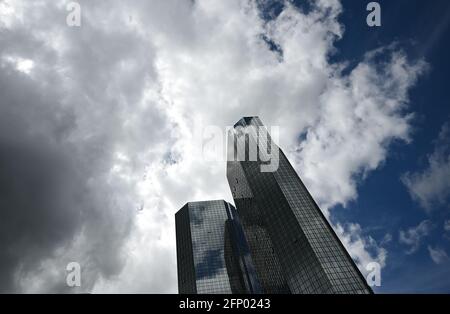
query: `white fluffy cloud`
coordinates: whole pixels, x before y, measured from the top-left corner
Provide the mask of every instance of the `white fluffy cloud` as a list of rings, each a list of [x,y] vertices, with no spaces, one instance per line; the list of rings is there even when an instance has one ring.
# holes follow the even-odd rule
[[[352,223],[348,223],[345,228],[340,224],[334,227],[344,245],[349,249],[350,254],[357,264],[363,274],[367,274],[370,269],[365,269],[369,263],[376,262],[382,267],[386,266],[387,250],[381,246],[370,236],[365,236],[359,224]]]
[[[434,227],[433,223],[429,220],[424,220],[415,227],[412,227],[405,231],[400,229],[399,236],[399,241],[404,244],[408,246],[407,254],[411,254],[415,252],[419,249],[424,237],[428,236]]]
[[[450,220],[446,220],[444,223],[444,230],[446,231],[450,231]]]
[[[343,26],[337,21],[342,9],[338,0],[317,0],[307,14],[288,4],[278,17],[268,23],[261,18],[255,2],[242,0],[218,1],[82,1],[82,27],[70,28],[65,25],[65,1],[6,1],[8,9],[0,11],[6,22],[0,25],[1,57],[32,61],[32,66],[23,71],[8,63],[2,64],[2,71],[16,72],[18,87],[23,81],[50,98],[44,105],[50,117],[37,123],[32,111],[33,99],[26,99],[18,118],[33,131],[57,142],[57,149],[67,150],[73,163],[86,165],[83,184],[94,194],[97,205],[86,210],[102,215],[104,223],[97,225],[82,220],[67,243],[52,246],[53,253],[41,258],[32,269],[15,273],[22,286],[54,273],[57,258],[81,260],[90,273],[97,274],[89,289],[95,292],[176,292],[174,213],[187,201],[224,198],[231,201],[223,162],[204,162],[194,139],[194,129],[199,126],[215,125],[221,127],[231,125],[243,116],[258,115],[267,126],[280,126],[280,144],[327,215],[332,207],[356,199],[358,182],[382,164],[392,140],[409,140],[410,116],[407,112],[408,92],[425,69],[424,61],[410,61],[397,47],[383,48],[367,54],[355,68],[342,72],[346,65],[330,63],[329,56],[335,52],[334,43],[343,36]],[[358,224],[341,222],[335,229],[361,268],[374,259],[385,265],[387,252],[363,232]],[[96,263],[98,256],[108,259],[117,251],[124,263],[106,273],[101,270],[105,263]],[[123,238],[114,249],[106,247],[111,236]],[[12,108],[15,94],[8,100],[1,100],[1,108]],[[93,255],[89,243],[97,239],[99,255]],[[32,291],[53,291],[52,287],[36,284]],[[123,216],[128,223],[122,225]]]
[[[339,203],[343,204],[357,198],[357,183],[359,178],[363,178],[372,170],[376,169],[385,160],[390,142],[396,139],[409,140],[409,116],[402,113],[406,102],[408,89],[415,81],[424,67],[421,63],[411,66],[404,55],[400,53],[394,53],[381,65],[374,64],[372,59],[383,51],[377,51],[367,55],[365,60],[361,63],[346,77],[331,77],[327,82],[327,88],[318,96],[320,112],[318,116],[318,121],[310,126],[305,140],[299,144],[300,169],[306,181],[310,182],[313,192],[322,204],[329,207]]]
[[[428,213],[443,205],[447,205],[450,195],[450,124],[447,123],[442,126],[439,136],[435,143],[435,149],[428,157],[428,166],[422,171],[411,173],[407,173],[401,178],[407,187],[412,198],[418,202]]]
[[[441,248],[435,247],[437,248],[433,248],[430,246],[428,246],[428,250],[431,258],[436,264],[441,264],[449,260],[449,258],[446,252]]]

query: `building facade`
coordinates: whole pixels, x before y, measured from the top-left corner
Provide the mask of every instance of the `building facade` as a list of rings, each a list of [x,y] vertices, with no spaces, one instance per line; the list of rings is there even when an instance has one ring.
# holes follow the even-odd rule
[[[176,228],[178,281],[179,293],[186,294],[213,294],[217,293],[228,294],[260,293],[260,288],[252,263],[248,247],[234,207],[230,204],[222,200],[191,202],[182,207],[175,215]]]
[[[364,294],[372,292],[360,272],[283,152],[272,140],[266,129],[258,117],[242,118],[228,134],[228,146],[227,177],[234,200],[251,252],[257,274],[265,293],[360,293]],[[269,171],[263,171],[261,166],[270,163],[277,166]],[[277,158],[276,162],[269,158]]]
[[[177,256],[179,293],[284,293],[303,294],[307,293],[346,294],[367,294],[372,292],[362,275],[283,152],[272,140],[266,129],[258,117],[246,117],[237,122],[228,135],[228,144],[227,177],[236,208],[223,200],[188,203],[179,210],[176,215]]]

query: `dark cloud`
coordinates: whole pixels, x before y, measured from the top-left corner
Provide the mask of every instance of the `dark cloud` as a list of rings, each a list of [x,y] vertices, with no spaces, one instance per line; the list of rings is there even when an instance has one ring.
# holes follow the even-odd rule
[[[133,168],[127,173],[139,172],[144,166],[153,145],[164,139],[168,139],[166,117],[155,109],[153,100],[144,98],[145,87],[155,83],[151,42],[144,44],[137,34],[129,31],[115,32],[97,26],[86,18],[84,27],[76,30],[64,26],[65,9],[49,5],[47,11],[40,7],[32,14],[38,4],[29,4],[25,8],[28,21],[10,28],[0,27],[0,273],[0,292],[71,292],[65,283],[66,264],[73,261],[80,262],[82,269],[82,288],[75,291],[89,291],[100,277],[107,278],[120,272],[124,264],[126,255],[122,248],[132,229],[136,213],[135,207],[138,200],[133,190],[134,178],[122,179],[111,171],[118,162],[117,152],[133,152],[125,166]],[[35,65],[29,75],[17,70],[17,58],[32,59]]]
[[[57,249],[71,245],[75,238],[83,234],[89,238],[86,244],[91,246],[91,267],[97,268],[106,276],[113,274],[120,268],[120,253],[121,243],[128,234],[132,221],[132,215],[115,216],[115,212],[122,210],[113,201],[113,194],[121,190],[114,184],[100,188],[89,183],[101,179],[103,169],[112,163],[108,153],[108,142],[91,141],[70,143],[69,137],[76,129],[76,119],[70,110],[52,108],[59,101],[50,97],[25,76],[12,71],[3,71],[0,75],[0,93],[2,97],[0,109],[0,209],[0,292],[18,291],[20,282],[16,281],[18,271],[25,275],[33,270],[46,258],[51,258]],[[66,265],[62,262],[59,269],[55,269],[62,275],[59,279],[62,286],[65,281],[64,273]],[[79,256],[65,256],[70,260],[78,260]],[[104,167],[96,167],[102,163],[106,163]]]

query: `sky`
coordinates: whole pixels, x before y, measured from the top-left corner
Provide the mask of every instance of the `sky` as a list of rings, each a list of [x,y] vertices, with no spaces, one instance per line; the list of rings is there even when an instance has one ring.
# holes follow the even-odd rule
[[[382,26],[370,28],[366,22],[368,1],[342,0],[293,1],[233,0],[158,1],[80,0],[81,26],[69,27],[66,0],[0,0],[0,293],[177,293],[174,213],[189,201],[221,199],[233,202],[225,177],[225,163],[220,160],[204,160],[197,131],[212,125],[224,130],[244,116],[258,115],[267,126],[279,126],[279,143],[364,275],[370,262],[381,264],[381,286],[374,289],[377,293],[450,293],[450,109],[448,98],[450,3],[445,0],[380,0]],[[81,264],[82,287],[67,287],[66,266],[73,261]]]

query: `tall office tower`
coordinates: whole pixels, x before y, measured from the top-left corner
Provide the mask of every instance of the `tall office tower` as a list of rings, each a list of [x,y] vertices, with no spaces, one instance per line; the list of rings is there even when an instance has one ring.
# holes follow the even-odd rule
[[[241,119],[228,134],[228,148],[227,177],[239,216],[249,247],[257,276],[264,293],[368,293],[372,292],[351,258],[317,205],[282,151],[273,141],[258,117],[247,117]]]
[[[249,249],[245,239],[243,231],[233,206],[222,200],[215,201],[189,202],[175,214],[177,249],[178,283],[179,293],[186,294],[221,293],[225,294],[232,293],[260,293],[261,289],[252,262]]]

